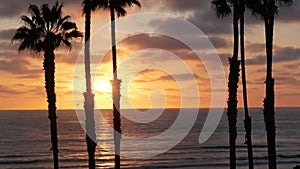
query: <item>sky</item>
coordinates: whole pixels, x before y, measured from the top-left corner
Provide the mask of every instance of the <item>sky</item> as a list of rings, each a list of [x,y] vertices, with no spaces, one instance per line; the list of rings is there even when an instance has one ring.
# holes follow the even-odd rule
[[[155,2],[147,0],[140,0],[142,8],[134,7],[128,10],[128,15],[116,23],[118,62],[118,76],[122,79],[121,92],[122,96],[121,103],[122,108],[198,107],[210,107],[216,104],[226,106],[228,68],[228,59],[232,54],[233,41],[231,16],[221,19],[217,18],[208,0],[192,0],[188,2],[183,0],[156,0]],[[12,43],[11,39],[16,29],[22,25],[19,18],[23,14],[29,15],[27,9],[29,4],[55,3],[54,1],[26,0],[1,0],[0,5],[0,99],[0,110],[47,109],[46,95],[44,86],[43,61],[43,53],[35,55],[29,52],[17,52],[18,43]],[[276,107],[299,107],[300,103],[300,16],[298,12],[300,5],[300,1],[295,1],[291,7],[281,7],[276,19],[274,43],[274,68],[276,103]],[[95,97],[96,108],[107,109],[112,107],[110,79],[112,79],[112,66],[110,48],[110,34],[109,27],[110,19],[108,11],[99,10],[92,13],[92,30],[91,47],[93,86]],[[82,60],[83,39],[73,40],[72,50],[62,47],[55,51],[56,57],[56,81],[57,109],[83,109],[84,75]],[[252,16],[247,10],[245,30],[247,75],[249,102],[249,107],[262,107],[265,90],[264,82],[266,69],[264,25],[261,20]],[[79,30],[84,31],[84,19],[81,2],[74,0],[61,0],[64,4],[63,15],[71,15],[71,20],[77,23]],[[238,98],[239,102],[239,107],[243,107],[241,84],[239,84]],[[202,33],[196,34],[192,31],[196,28]]]

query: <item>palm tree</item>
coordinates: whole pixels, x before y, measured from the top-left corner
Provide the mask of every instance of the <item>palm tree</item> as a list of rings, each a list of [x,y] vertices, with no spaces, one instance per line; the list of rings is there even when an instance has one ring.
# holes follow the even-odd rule
[[[253,161],[253,157],[252,140],[251,135],[252,125],[251,127],[252,122],[251,118],[249,114],[248,106],[247,91],[246,73],[245,58],[245,53],[244,38],[245,40],[244,31],[244,16],[246,5],[246,1],[248,0],[240,0],[240,40],[241,60],[241,64],[242,78],[243,94],[244,110],[245,114],[244,125],[246,133],[245,138],[245,144],[247,144],[248,153],[248,157],[249,169],[253,169],[254,167]]]
[[[94,169],[95,167],[95,152],[97,144],[93,141],[96,141],[95,127],[94,112],[94,94],[92,93],[91,86],[90,62],[90,35],[91,19],[92,1],[90,0],[84,0],[83,3],[83,11],[85,15],[85,46],[84,50],[85,60],[85,69],[86,87],[86,91],[84,95],[85,100],[84,105],[86,120],[85,124],[86,130],[86,138],[87,148],[89,159],[89,167],[90,169]]]
[[[52,146],[51,150],[53,151],[54,168],[57,169],[59,168],[58,159],[58,142],[57,138],[56,107],[55,80],[55,57],[54,50],[63,44],[70,48],[71,48],[71,44],[70,40],[73,38],[82,37],[82,33],[78,31],[75,22],[69,22],[70,16],[62,16],[62,9],[63,5],[56,2],[52,7],[52,8],[47,5],[49,4],[44,4],[39,8],[38,6],[31,4],[28,9],[31,14],[31,18],[25,15],[21,16],[21,20],[23,21],[24,25],[18,28],[15,34],[12,39],[12,41],[20,41],[19,51],[26,50],[36,53],[44,52],[44,61],[43,65],[45,73],[45,87],[47,95],[48,109],[50,123],[51,133],[51,140]]]
[[[272,69],[273,47],[274,17],[277,13],[278,2],[279,4],[283,3],[287,4],[292,2],[292,0],[264,0],[263,4],[264,4],[265,13],[264,17],[266,38],[266,50],[267,60],[266,83],[266,96],[264,100],[264,119],[267,133],[268,151],[269,169],[275,169],[277,168],[276,161],[276,137],[275,116],[275,109],[274,102],[275,98],[274,89],[274,79],[272,73]]]
[[[125,9],[127,7],[131,7],[134,5],[141,7],[140,1],[136,0],[95,0],[95,1],[94,5],[98,7],[99,8],[108,9],[110,10],[111,20],[111,35],[112,49],[113,71],[113,80],[111,81],[112,85],[113,101],[113,112],[114,134],[115,156],[115,168],[118,169],[120,168],[120,149],[121,133],[122,133],[121,129],[120,112],[119,113],[120,105],[120,87],[121,81],[118,77],[117,66],[117,58],[116,45],[115,24],[115,15],[116,13],[118,17],[123,16],[125,16],[127,13]]]
[[[269,169],[277,169],[276,160],[276,137],[275,114],[275,109],[274,102],[275,98],[274,91],[274,79],[272,74],[272,70],[273,62],[272,64],[273,54],[273,47],[274,25],[274,19],[278,12],[278,6],[284,5],[288,5],[292,4],[293,0],[256,0],[249,5],[252,10],[252,14],[259,16],[263,19],[265,24],[266,50],[267,62],[266,79],[265,84],[266,82],[266,96],[264,100],[264,118],[267,134],[268,149],[268,153]]]
[[[239,36],[238,19],[239,21],[239,5],[238,0],[213,0],[212,5],[218,17],[222,17],[222,18],[232,13],[230,6],[232,3],[233,7],[233,26],[234,38],[233,57],[229,59],[230,68],[229,73],[229,80],[228,85],[229,91],[228,108],[227,113],[229,125],[229,129],[230,159],[230,167],[231,169],[235,169],[236,167],[236,144],[237,132],[236,128],[237,118],[237,93],[239,77],[239,71],[240,61],[238,61]]]

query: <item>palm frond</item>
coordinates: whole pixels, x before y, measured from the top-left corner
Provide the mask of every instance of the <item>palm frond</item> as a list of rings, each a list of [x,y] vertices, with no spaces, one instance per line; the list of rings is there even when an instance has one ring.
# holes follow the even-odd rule
[[[62,40],[63,44],[69,48],[71,49],[72,47],[72,45],[70,41],[63,39]]]
[[[230,15],[232,13],[229,3],[228,4],[227,0],[213,0],[211,3],[212,7],[215,12],[217,16],[217,17],[222,18],[223,18]]]
[[[38,6],[32,4],[31,3],[28,9],[28,10],[31,14],[32,18],[33,21],[37,23],[35,24],[42,25],[43,25],[44,22],[41,16],[40,10],[39,10]]]
[[[24,23],[26,25],[32,27],[30,28],[34,28],[37,26],[33,23],[35,22],[27,16],[26,15],[22,15],[20,18]]]
[[[69,39],[74,38],[83,37],[83,33],[79,31],[75,30],[72,31],[67,33],[65,33],[65,39]]]
[[[50,46],[54,49],[58,48],[61,44],[65,44],[66,46],[70,47],[70,43],[68,43],[68,39],[76,38],[79,37],[83,37],[82,32],[78,31],[75,23],[69,21],[70,16],[62,16],[62,9],[63,5],[57,2],[50,8],[48,4],[42,4],[39,9],[37,5],[30,4],[28,10],[31,14],[31,18],[25,15],[21,16],[21,21],[22,19],[24,25],[18,28],[15,34],[12,38],[13,43],[15,41],[21,42],[20,43],[18,50],[27,50],[38,53],[45,50]]]
[[[115,6],[115,10],[116,12],[118,17],[122,16],[126,16],[127,12],[123,7],[117,6],[116,8]]]
[[[76,23],[72,22],[64,22],[61,27],[63,29],[61,30],[67,31],[73,29],[77,29]]]
[[[68,15],[62,18],[59,18],[59,19],[56,26],[56,31],[60,30],[58,29],[62,29],[62,27],[63,23],[69,20],[70,18],[70,16]]]
[[[278,6],[289,6],[293,4],[294,0],[277,0]]]
[[[92,0],[91,5],[91,10],[94,10],[98,8],[107,9],[109,8],[110,0]]]

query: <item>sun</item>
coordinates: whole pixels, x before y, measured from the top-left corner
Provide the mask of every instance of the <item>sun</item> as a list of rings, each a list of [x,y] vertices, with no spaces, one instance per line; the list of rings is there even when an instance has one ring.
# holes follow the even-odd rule
[[[94,88],[95,86],[95,90],[103,92],[111,92],[112,91],[112,87],[109,81],[98,81],[97,83],[96,81]]]

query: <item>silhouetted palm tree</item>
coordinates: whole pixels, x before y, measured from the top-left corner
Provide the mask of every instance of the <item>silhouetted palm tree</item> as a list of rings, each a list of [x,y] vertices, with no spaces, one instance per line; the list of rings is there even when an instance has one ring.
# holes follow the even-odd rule
[[[73,38],[82,37],[82,33],[78,31],[75,22],[69,22],[70,16],[62,16],[62,9],[63,5],[56,2],[52,7],[52,8],[47,5],[49,4],[44,4],[39,8],[35,5],[31,4],[28,9],[31,14],[31,18],[25,15],[21,16],[21,20],[23,21],[24,25],[17,29],[12,41],[20,41],[19,51],[26,50],[36,53],[44,52],[44,61],[43,65],[45,73],[45,86],[47,95],[48,109],[51,131],[51,139],[53,155],[54,165],[55,169],[59,168],[58,159],[58,142],[57,138],[56,107],[55,82],[55,57],[54,50],[63,44],[71,48],[71,43],[69,40]]]
[[[111,32],[112,50],[113,72],[114,73],[112,82],[113,104],[113,115],[114,131],[115,157],[115,168],[119,169],[120,167],[120,149],[121,133],[122,133],[121,129],[120,112],[119,113],[120,107],[120,87],[121,81],[118,77],[117,66],[117,58],[116,45],[115,24],[115,15],[116,13],[118,17],[123,16],[125,16],[127,13],[125,9],[127,7],[131,7],[134,5],[141,6],[138,0],[95,0],[95,1],[94,5],[98,7],[99,8],[108,9],[110,10],[111,20]]]
[[[95,127],[94,112],[94,94],[92,93],[91,86],[90,62],[90,40],[91,18],[91,12],[93,8],[92,5],[92,1],[90,0],[84,0],[83,3],[83,11],[85,15],[85,46],[84,50],[85,60],[85,69],[86,87],[86,91],[84,95],[85,100],[84,105],[86,120],[85,124],[86,130],[86,138],[87,148],[89,159],[89,167],[90,169],[94,169],[95,167],[95,152],[97,144],[95,143],[96,139]]]
[[[228,85],[229,91],[228,108],[227,113],[229,125],[229,131],[230,137],[229,135],[230,153],[230,167],[231,169],[235,169],[236,167],[236,144],[237,132],[236,128],[237,118],[237,93],[239,77],[239,71],[240,61],[238,61],[239,36],[238,19],[239,21],[239,5],[238,0],[213,0],[212,3],[213,7],[216,12],[217,16],[222,18],[232,13],[230,6],[232,3],[233,7],[233,26],[234,38],[233,57],[229,59],[230,68],[229,73],[229,80]]]
[[[247,89],[246,73],[245,58],[245,51],[244,40],[245,38],[244,33],[245,35],[244,27],[245,23],[244,20],[244,16],[246,5],[246,1],[248,0],[240,0],[240,40],[241,60],[241,64],[242,78],[243,94],[244,110],[245,114],[244,125],[246,133],[245,138],[245,144],[247,144],[248,153],[248,157],[249,169],[253,169],[254,168],[253,159],[252,139],[251,137],[252,123],[251,116],[250,118],[248,106]]]
[[[269,169],[277,169],[276,160],[276,137],[275,114],[275,109],[274,102],[275,98],[274,91],[274,79],[272,74],[272,70],[273,48],[274,22],[274,18],[278,13],[278,6],[283,5],[288,5],[292,4],[293,0],[251,0],[253,1],[249,6],[252,10],[253,14],[259,16],[263,19],[265,24],[266,48],[267,63],[266,80],[266,96],[264,100],[264,118],[267,134],[268,149],[268,153]]]

